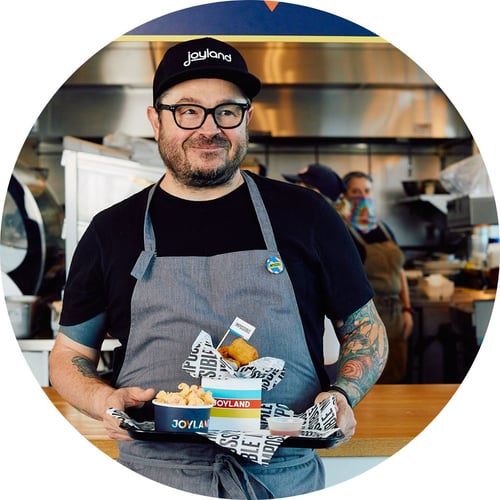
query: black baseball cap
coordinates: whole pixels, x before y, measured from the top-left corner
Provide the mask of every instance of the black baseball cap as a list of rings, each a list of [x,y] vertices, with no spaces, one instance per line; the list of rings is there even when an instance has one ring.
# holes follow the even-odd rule
[[[332,201],[336,201],[345,190],[345,186],[343,181],[338,175],[338,174],[328,167],[327,167],[317,163],[310,165],[303,170],[294,175],[290,174],[281,174],[288,181],[294,183],[303,183],[319,190],[324,195],[331,199]]]
[[[257,77],[249,72],[245,60],[238,50],[222,41],[208,37],[182,42],[168,49],[157,68],[153,83],[153,104],[156,104],[157,100],[165,90],[183,81],[200,78],[216,78],[229,81],[240,87],[247,97],[251,100],[257,95],[261,87],[261,82]]]

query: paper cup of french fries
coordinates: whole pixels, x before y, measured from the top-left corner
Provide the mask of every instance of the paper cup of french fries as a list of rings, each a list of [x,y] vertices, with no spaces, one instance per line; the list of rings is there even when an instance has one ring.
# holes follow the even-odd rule
[[[183,433],[190,432],[204,433],[208,432],[210,412],[214,402],[211,393],[196,385],[190,385],[182,383],[178,385],[179,392],[168,392],[163,390],[159,391],[153,401],[155,422],[155,430],[162,432],[179,432]]]

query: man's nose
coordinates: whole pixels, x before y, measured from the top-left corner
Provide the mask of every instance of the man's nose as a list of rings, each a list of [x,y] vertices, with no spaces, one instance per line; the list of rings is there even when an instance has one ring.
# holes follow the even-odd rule
[[[217,124],[215,120],[214,111],[213,111],[209,113],[208,112],[203,123],[199,129],[201,131],[206,134],[215,134],[219,133],[221,129],[220,128]]]

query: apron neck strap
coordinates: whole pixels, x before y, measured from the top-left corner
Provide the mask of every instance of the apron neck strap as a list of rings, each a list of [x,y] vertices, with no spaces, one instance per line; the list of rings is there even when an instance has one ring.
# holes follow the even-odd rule
[[[153,185],[148,194],[147,203],[145,212],[143,233],[144,241],[144,250],[156,252],[156,241],[152,224],[150,216],[150,207],[151,201],[156,190],[158,186],[161,181],[161,179]]]
[[[266,246],[267,249],[273,252],[278,252],[277,246],[269,217],[260,193],[253,179],[245,172],[241,170],[242,175],[247,185],[256,213]]]
[[[154,192],[161,181],[161,179],[152,186],[148,194],[147,202],[145,211],[143,228],[144,250],[142,250],[131,272],[132,276],[139,280],[143,279],[151,265],[156,253],[156,242],[149,209]]]

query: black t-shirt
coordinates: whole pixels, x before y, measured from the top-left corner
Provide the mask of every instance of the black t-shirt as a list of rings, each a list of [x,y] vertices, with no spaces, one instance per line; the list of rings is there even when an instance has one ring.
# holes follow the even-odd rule
[[[290,276],[296,297],[310,353],[317,369],[323,370],[323,336],[324,314],[333,319],[343,319],[367,303],[373,296],[372,288],[366,278],[358,252],[344,223],[335,210],[318,193],[287,183],[252,175],[259,189],[270,219],[281,257]],[[130,306],[135,280],[130,273],[143,246],[143,227],[148,188],[96,215],[81,239],[73,257],[65,288],[63,306],[60,323],[62,331],[69,336],[82,324],[100,315],[106,319],[99,337],[86,345],[99,346],[104,334],[108,333],[126,346],[130,325]],[[245,184],[225,196],[211,201],[188,201],[174,197],[157,188],[150,205],[158,256],[207,256],[251,249],[266,248],[248,190]]]

